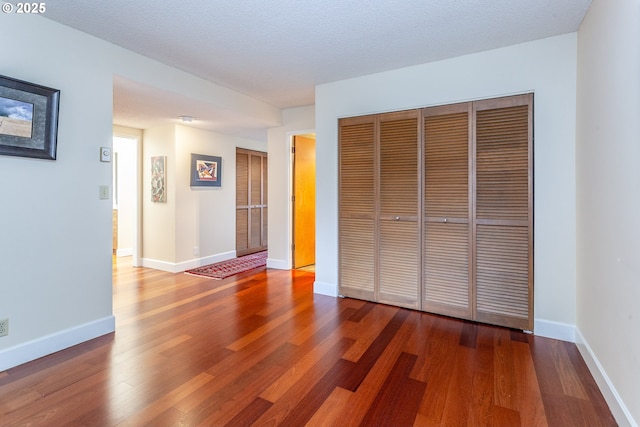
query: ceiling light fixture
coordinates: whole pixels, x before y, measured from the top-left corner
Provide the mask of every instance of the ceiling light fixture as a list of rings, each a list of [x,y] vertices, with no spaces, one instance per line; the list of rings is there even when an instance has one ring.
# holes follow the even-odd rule
[[[178,116],[182,122],[192,122],[194,119],[194,117],[185,115]]]

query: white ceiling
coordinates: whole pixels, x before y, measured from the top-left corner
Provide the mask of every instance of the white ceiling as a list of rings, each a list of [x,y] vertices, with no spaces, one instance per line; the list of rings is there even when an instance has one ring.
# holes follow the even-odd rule
[[[443,59],[576,31],[592,0],[253,0],[48,0],[46,17],[213,82],[281,108],[314,104],[314,85]],[[190,103],[189,99],[121,79],[115,83],[114,122],[144,129],[176,115],[174,111],[159,111],[159,105]],[[226,128],[221,121],[204,126],[219,131],[233,133],[243,126],[258,126],[228,117]],[[198,105],[190,114],[199,118],[214,113],[212,106]],[[158,98],[170,99],[170,102],[157,103]]]

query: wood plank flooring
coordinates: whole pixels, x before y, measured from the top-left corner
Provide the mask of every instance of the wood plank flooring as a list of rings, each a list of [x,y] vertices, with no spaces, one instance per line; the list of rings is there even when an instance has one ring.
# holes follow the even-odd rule
[[[119,259],[114,266],[114,311],[117,321],[117,332],[0,373],[0,426],[460,426],[612,426],[617,425],[575,345],[529,335],[520,332],[351,299],[339,299],[312,294],[314,273],[299,271],[258,270],[219,281],[140,268],[136,268]]]

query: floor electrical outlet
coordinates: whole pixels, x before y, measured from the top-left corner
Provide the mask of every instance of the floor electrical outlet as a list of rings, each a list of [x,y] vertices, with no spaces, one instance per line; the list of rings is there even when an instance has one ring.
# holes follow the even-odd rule
[[[0,337],[3,336],[7,336],[9,331],[9,319],[3,319],[1,320],[0,321]]]

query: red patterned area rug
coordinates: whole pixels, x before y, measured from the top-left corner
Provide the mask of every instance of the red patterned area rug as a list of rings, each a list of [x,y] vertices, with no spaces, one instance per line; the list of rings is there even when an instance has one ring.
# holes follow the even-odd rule
[[[216,279],[222,279],[246,271],[266,266],[267,255],[267,251],[256,253],[208,265],[185,271],[185,274]]]

